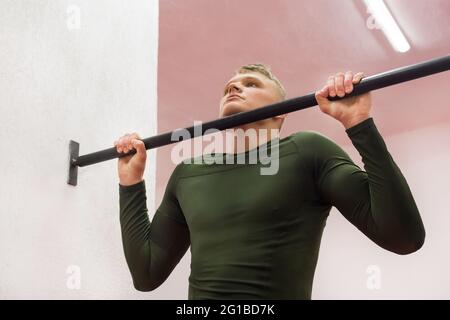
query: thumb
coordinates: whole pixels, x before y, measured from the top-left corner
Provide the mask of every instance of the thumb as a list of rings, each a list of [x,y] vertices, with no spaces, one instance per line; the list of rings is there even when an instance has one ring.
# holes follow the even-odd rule
[[[136,139],[132,139],[132,143],[134,147],[136,150],[136,154],[138,158],[142,159],[146,159],[147,154],[146,153],[145,145],[143,141]]]
[[[319,106],[322,111],[327,108],[329,104],[329,100],[327,98],[329,94],[327,85],[325,87],[315,93],[315,97]]]

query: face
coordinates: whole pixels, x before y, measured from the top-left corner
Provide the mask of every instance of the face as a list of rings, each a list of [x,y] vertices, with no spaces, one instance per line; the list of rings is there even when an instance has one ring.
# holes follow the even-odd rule
[[[222,97],[220,101],[220,117],[228,116],[236,113],[248,111],[281,101],[282,99],[281,95],[275,82],[256,72],[249,72],[251,73],[238,74],[231,78],[224,88]]]

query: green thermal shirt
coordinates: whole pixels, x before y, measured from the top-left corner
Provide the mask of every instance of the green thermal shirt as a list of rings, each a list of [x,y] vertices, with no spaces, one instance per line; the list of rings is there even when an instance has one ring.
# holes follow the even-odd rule
[[[421,217],[407,182],[388,151],[383,139],[374,123],[372,117],[346,130],[348,136],[362,158],[365,171],[354,163],[346,152],[322,134],[312,131],[300,131],[277,141],[278,170],[276,174],[261,174],[261,168],[269,168],[263,153],[256,163],[237,163],[238,156],[246,157],[264,148],[271,155],[272,140],[249,151],[237,154],[210,154],[209,156],[222,157],[224,163],[179,163],[170,177],[161,203],[150,222],[146,203],[145,181],[129,186],[119,185],[120,217],[124,253],[136,290],[152,291],[164,282],[189,248],[191,253],[188,299],[310,299],[321,239],[328,215],[333,205],[351,223],[379,246],[397,254],[407,254],[418,250],[424,242],[425,232]],[[235,164],[226,164],[230,157],[236,159]]]

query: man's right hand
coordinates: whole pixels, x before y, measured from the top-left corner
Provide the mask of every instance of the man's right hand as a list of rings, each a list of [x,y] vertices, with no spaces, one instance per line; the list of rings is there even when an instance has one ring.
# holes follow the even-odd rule
[[[131,150],[136,149],[136,154],[124,157],[118,158],[118,167],[119,181],[120,185],[125,186],[129,186],[138,183],[142,181],[145,168],[147,155],[144,143],[140,139],[139,135],[136,133],[131,134],[126,134],[113,143],[118,153],[127,153]]]

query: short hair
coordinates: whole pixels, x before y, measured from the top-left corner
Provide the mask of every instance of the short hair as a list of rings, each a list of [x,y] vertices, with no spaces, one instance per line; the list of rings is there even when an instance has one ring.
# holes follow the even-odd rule
[[[271,71],[269,66],[262,64],[257,63],[255,64],[249,64],[242,66],[234,72],[237,74],[243,74],[252,72],[256,72],[261,74],[273,81],[274,81],[278,88],[280,92],[283,99],[283,101],[286,97],[286,92],[283,86],[279,80],[275,77]]]

